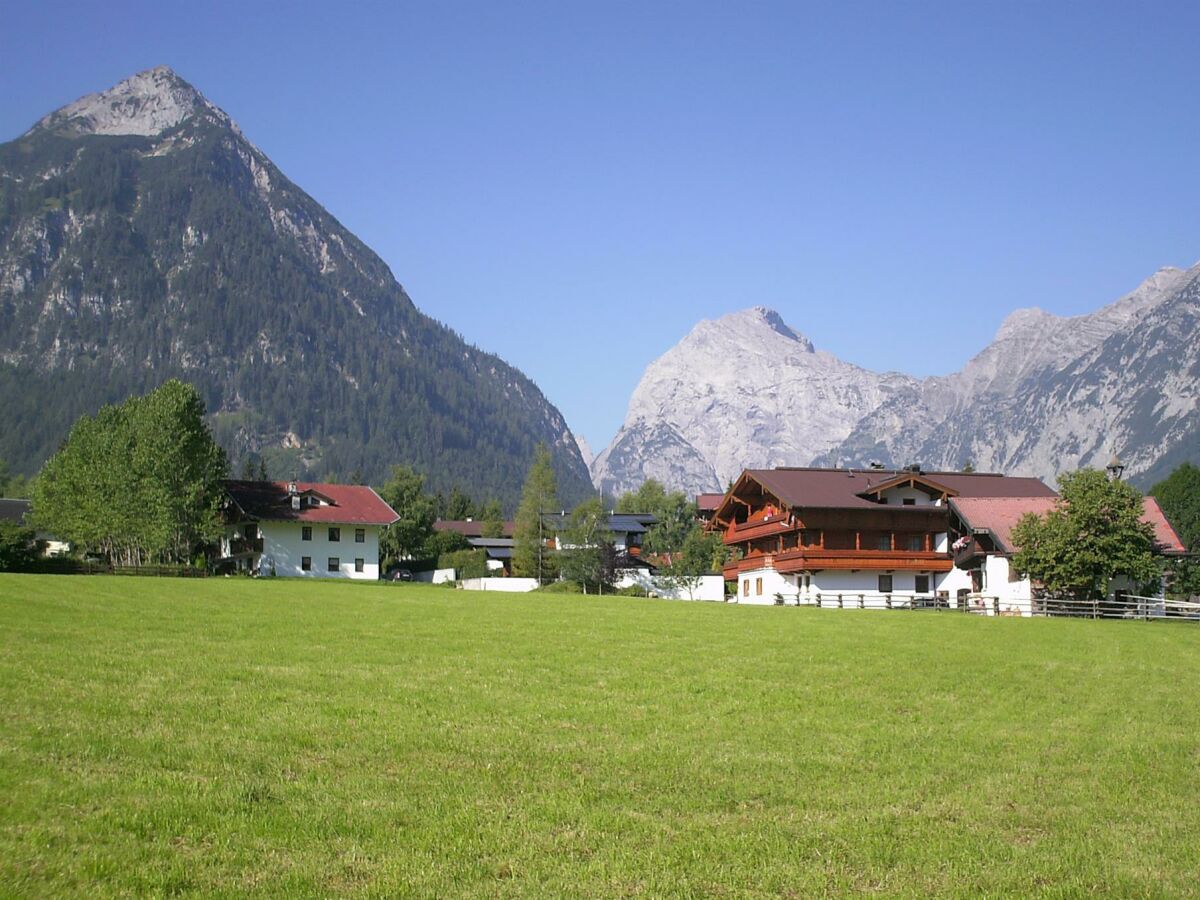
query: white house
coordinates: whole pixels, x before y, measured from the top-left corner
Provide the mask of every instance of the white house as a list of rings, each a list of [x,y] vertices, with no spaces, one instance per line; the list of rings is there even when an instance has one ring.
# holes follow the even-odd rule
[[[226,528],[220,555],[235,568],[270,575],[317,578],[321,577],[374,580],[379,578],[379,538],[381,529],[400,517],[370,486],[283,482],[227,481]]]
[[[1030,578],[1019,575],[1010,565],[1014,550],[1011,531],[1026,513],[1042,516],[1055,508],[1058,497],[955,497],[949,501],[952,544],[955,566],[946,583],[964,603],[978,602],[992,610],[1027,615],[1040,611]],[[1154,528],[1155,552],[1167,557],[1184,554],[1186,550],[1154,498],[1147,496],[1142,499],[1142,520]],[[1123,593],[1136,594],[1139,588],[1123,577],[1112,580],[1107,590],[1111,602]],[[1163,596],[1163,585],[1159,584],[1150,594],[1158,598]]]
[[[1055,493],[1039,480],[984,473],[923,472],[916,466],[904,470],[792,468],[746,470],[722,499],[706,527],[721,534],[734,556],[724,569],[724,578],[735,583],[738,602],[750,604],[792,603],[855,608],[936,605],[949,605],[970,582],[968,574],[954,568],[951,547],[949,504],[959,497],[1045,498],[1052,503]]]

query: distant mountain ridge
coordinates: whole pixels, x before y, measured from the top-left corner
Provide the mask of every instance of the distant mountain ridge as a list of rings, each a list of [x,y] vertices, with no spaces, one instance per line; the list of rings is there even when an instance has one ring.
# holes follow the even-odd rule
[[[1200,340],[1200,265],[1187,270],[1164,267],[1127,295],[1091,314],[1066,318],[1035,309],[1017,310],[1005,319],[991,343],[953,375],[919,379],[897,373],[874,373],[817,350],[773,311],[758,307],[702,323],[648,368],[633,395],[623,427],[592,465],[593,482],[611,493],[632,489],[650,476],[692,492],[720,490],[744,468],[783,465],[923,465],[952,471],[970,463],[978,469],[1039,476],[1052,485],[1058,473],[1086,465],[1102,465],[1118,450],[1133,477],[1149,479],[1168,461],[1200,456]]]
[[[548,444],[565,498],[585,497],[591,486],[574,437],[563,418],[527,376],[418,311],[382,260],[278,170],[228,116],[167,67],[158,67],[62,107],[0,150],[0,412],[0,455],[17,471],[32,473],[58,444],[76,416],[178,376],[198,385],[208,403],[216,433],[235,456],[268,451],[293,470],[274,475],[347,476],[355,470],[378,483],[393,463],[413,464],[440,490],[456,484],[480,498],[494,496],[514,506],[537,442]]]

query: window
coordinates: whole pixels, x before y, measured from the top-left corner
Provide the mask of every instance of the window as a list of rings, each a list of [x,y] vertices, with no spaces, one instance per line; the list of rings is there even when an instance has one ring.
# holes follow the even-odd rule
[[[919,534],[906,535],[906,549],[913,552],[919,552],[924,550],[924,536]]]
[[[915,591],[920,594],[928,594],[930,589],[929,577],[928,575],[917,575],[915,578]]]
[[[804,530],[801,537],[802,543],[804,547],[814,547],[819,545],[820,539],[820,532],[813,530]]]
[[[902,502],[903,506],[915,506],[916,502],[915,498],[904,498]]]
[[[329,557],[327,564],[327,570],[331,572],[336,572],[340,570],[340,558],[336,557]]]
[[[749,596],[750,592],[750,583],[748,578],[743,583],[743,596]]]
[[[356,558],[354,564],[354,569],[356,573],[360,573],[364,572],[364,558]]]
[[[877,546],[877,550],[888,551],[892,550],[892,536],[888,533],[878,535]]]
[[[881,593],[891,593],[893,589],[893,576],[890,574],[882,574],[878,576],[878,591]]]
[[[328,540],[331,542],[336,542],[340,541],[340,527],[330,527],[328,530]]]
[[[301,567],[302,571],[311,571],[312,567],[312,561],[310,556],[303,556],[301,560]]]
[[[757,577],[755,585],[756,593],[757,597],[762,595],[762,587],[763,585],[761,577]]]
[[[302,526],[302,541],[312,541],[312,526]]]
[[[365,543],[365,528],[355,528],[355,537],[354,539],[356,543]]]

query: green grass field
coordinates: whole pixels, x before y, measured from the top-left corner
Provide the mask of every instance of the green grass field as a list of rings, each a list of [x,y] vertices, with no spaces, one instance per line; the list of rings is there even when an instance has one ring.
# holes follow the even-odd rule
[[[0,576],[0,895],[82,895],[805,896],[820,892],[1186,895],[1200,891],[1200,628],[1189,624],[985,619],[955,614],[760,608],[631,599],[475,594],[414,586],[356,586],[273,581]]]

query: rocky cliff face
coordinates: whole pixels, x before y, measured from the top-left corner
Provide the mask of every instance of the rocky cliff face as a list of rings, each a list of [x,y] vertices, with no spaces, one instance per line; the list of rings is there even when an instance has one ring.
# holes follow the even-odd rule
[[[805,464],[866,466],[872,460],[892,466],[918,462],[927,467],[957,469],[970,462],[979,469],[1040,476],[1052,484],[1058,473],[1087,465],[1103,466],[1112,450],[1120,451],[1131,476],[1149,476],[1163,460],[1187,458],[1198,446],[1197,401],[1200,391],[1198,300],[1200,265],[1190,270],[1163,269],[1128,295],[1090,315],[1062,318],[1037,309],[1017,310],[1004,321],[993,342],[955,375],[918,380],[901,375],[872,373],[815,350],[771,312],[758,308],[700,324],[678,345],[650,366],[633,396],[626,421],[613,442],[593,463],[593,479],[610,491],[628,490],[650,476],[691,491],[720,489],[744,467]],[[728,359],[751,363],[731,369]]]
[[[198,385],[207,400],[217,435],[235,455],[273,451],[288,475],[384,477],[391,464],[408,463],[429,474],[432,487],[447,490],[455,483],[480,498],[493,496],[514,504],[537,442],[549,445],[566,499],[590,493],[586,467],[562,417],[525,375],[419,312],[382,260],[280,172],[225,114],[169,69],[163,67],[141,73],[100,94],[89,95],[43,118],[21,138],[0,146],[0,418],[0,454],[18,471],[33,472],[62,439],[75,416],[178,376]]]
[[[850,433],[862,417],[918,383],[906,375],[872,373],[816,349],[808,339],[788,327],[775,311],[757,307],[718,319],[699,323],[677,346],[650,365],[634,393],[624,425],[612,443],[593,463],[593,480],[608,493],[629,490],[651,477],[691,492],[720,490],[747,465],[772,466],[802,463],[827,452]]]

